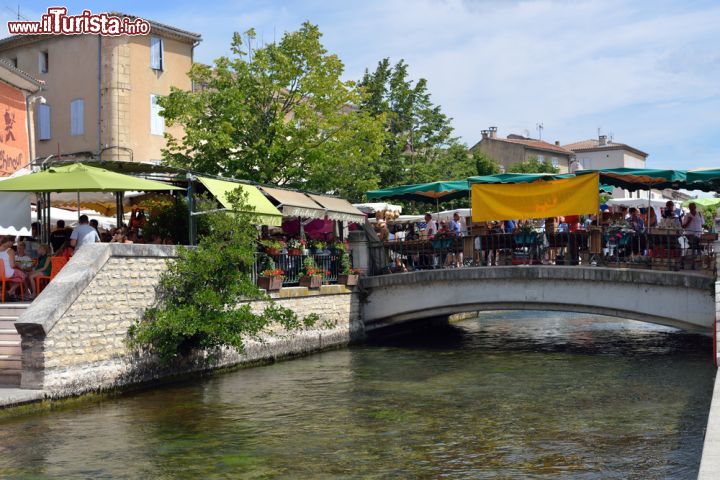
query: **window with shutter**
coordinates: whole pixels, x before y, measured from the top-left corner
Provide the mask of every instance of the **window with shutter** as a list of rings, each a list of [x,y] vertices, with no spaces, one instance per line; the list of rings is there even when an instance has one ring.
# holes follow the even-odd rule
[[[162,38],[158,37],[150,37],[150,44],[151,68],[157,70],[163,70],[163,43]]]
[[[50,112],[50,106],[45,104],[40,104],[37,111],[38,115],[38,140],[49,140],[51,137]]]
[[[71,135],[75,136],[84,135],[84,99],[76,99],[71,102]]]
[[[164,118],[160,114],[162,108],[157,102],[158,95],[150,94],[150,130],[152,135],[163,135],[165,126],[164,123]]]
[[[47,73],[49,68],[49,56],[48,51],[40,51],[38,56],[39,66],[38,68],[40,73]]]

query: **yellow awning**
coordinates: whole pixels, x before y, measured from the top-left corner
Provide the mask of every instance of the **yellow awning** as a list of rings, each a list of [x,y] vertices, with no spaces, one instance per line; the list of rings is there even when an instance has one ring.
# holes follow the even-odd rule
[[[311,194],[307,195],[326,209],[327,218],[334,220],[357,222],[364,222],[366,217],[363,213],[346,200],[341,198],[324,196]]]
[[[471,184],[472,222],[496,220],[519,220],[569,215],[592,214],[599,210],[599,199],[598,190],[599,186],[598,175],[583,175],[571,178],[518,184]]]
[[[275,226],[282,226],[282,213],[276,208],[272,204],[259,189],[254,186],[250,185],[202,177],[197,178],[218,200],[225,208],[233,209],[227,198],[227,194],[235,190],[239,187],[247,194],[247,200],[248,204],[254,207],[254,211],[245,213],[252,213],[258,216],[260,223],[264,225]]]
[[[320,205],[305,194],[301,192],[265,187],[260,188],[274,198],[282,209],[283,216],[290,217],[317,218],[325,218],[326,214],[325,208]]]

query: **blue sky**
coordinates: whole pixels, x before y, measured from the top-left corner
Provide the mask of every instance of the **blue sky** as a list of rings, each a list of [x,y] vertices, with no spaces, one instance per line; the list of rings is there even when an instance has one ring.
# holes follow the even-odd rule
[[[172,2],[102,1],[64,3],[73,13],[89,7],[92,11],[119,10],[200,33],[204,39],[196,51],[197,60],[207,62],[227,53],[232,32],[253,28],[268,42],[307,19],[320,26],[327,49],[339,55],[346,65],[346,78],[356,79],[384,57],[407,60],[413,78],[427,77],[433,98],[453,120],[457,135],[470,146],[479,139],[481,130],[496,125],[501,135],[515,133],[537,135],[536,124],[543,123],[543,140],[567,143],[595,137],[599,131],[649,153],[648,166],[658,168],[720,167],[720,2],[707,0],[525,0],[324,0],[272,0],[266,1],[224,0],[209,2],[178,0]],[[20,1],[20,14],[36,20],[50,3]],[[18,4],[0,0],[1,24],[12,18]]]

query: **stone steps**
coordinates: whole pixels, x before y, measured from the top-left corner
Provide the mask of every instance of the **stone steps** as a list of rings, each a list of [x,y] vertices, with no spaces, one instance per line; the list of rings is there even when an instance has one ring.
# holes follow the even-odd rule
[[[21,355],[21,348],[19,340],[0,340],[0,355]]]
[[[29,304],[27,303],[15,303],[9,304],[0,304],[0,388],[7,387],[18,387],[21,383],[22,365],[21,358],[21,338],[16,329],[14,323],[25,310]]]
[[[21,369],[21,355],[0,355],[0,370],[7,369],[17,369],[17,370]]]
[[[21,369],[2,369],[0,372],[0,387],[19,387],[21,383],[21,376],[22,372]]]

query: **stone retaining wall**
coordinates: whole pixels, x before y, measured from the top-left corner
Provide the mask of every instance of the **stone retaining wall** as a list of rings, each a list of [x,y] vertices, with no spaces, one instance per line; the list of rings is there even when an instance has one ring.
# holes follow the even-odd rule
[[[22,337],[23,364],[22,387],[43,389],[50,398],[113,388],[191,372],[297,355],[348,343],[352,336],[362,336],[357,296],[341,286],[328,286],[319,294],[311,294],[307,289],[299,288],[276,295],[277,304],[294,310],[300,317],[314,312],[320,314],[322,325],[312,330],[290,333],[277,330],[263,338],[264,342],[248,341],[243,355],[231,349],[223,351],[217,363],[209,363],[205,354],[171,364],[161,364],[155,357],[135,355],[126,345],[128,327],[154,302],[156,286],[169,258],[176,256],[174,246],[97,244],[83,247],[19,319],[15,326]],[[261,310],[266,302],[254,302],[256,310]]]

